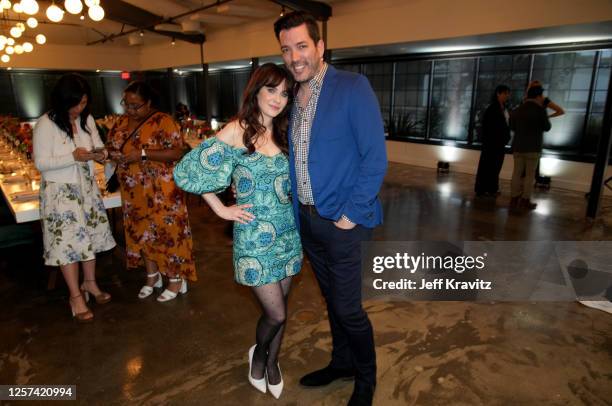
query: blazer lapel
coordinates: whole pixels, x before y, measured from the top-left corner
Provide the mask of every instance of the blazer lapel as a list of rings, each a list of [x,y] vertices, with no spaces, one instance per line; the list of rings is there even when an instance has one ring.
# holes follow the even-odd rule
[[[319,97],[311,130],[309,149],[312,148],[313,142],[318,137],[322,130],[322,127],[325,122],[325,117],[326,113],[332,111],[332,104],[333,96],[337,83],[336,69],[332,66],[328,64],[328,68],[324,78],[322,88]]]

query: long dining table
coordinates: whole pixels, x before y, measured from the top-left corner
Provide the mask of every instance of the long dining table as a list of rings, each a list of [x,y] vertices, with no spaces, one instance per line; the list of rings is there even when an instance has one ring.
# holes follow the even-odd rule
[[[40,220],[39,192],[40,184],[40,175],[34,167],[32,162],[24,159],[6,148],[0,148],[0,187],[4,198],[17,223],[23,223]],[[106,209],[116,208],[121,206],[121,198],[119,192],[111,193],[103,193],[103,201]],[[96,177],[99,185],[104,185],[104,166],[96,163],[95,170]]]

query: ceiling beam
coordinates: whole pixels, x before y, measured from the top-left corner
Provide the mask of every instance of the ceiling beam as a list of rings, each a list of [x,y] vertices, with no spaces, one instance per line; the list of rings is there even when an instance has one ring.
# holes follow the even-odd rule
[[[332,15],[332,8],[327,4],[319,1],[305,0],[270,0],[273,2],[296,11],[304,11],[308,12],[314,16],[318,20],[323,21],[327,21]]]
[[[226,15],[212,14],[202,12],[200,13],[193,14],[188,18],[192,21],[198,21],[207,24],[232,25],[242,24],[247,22],[247,19],[239,17]]]
[[[137,27],[145,27],[150,26],[163,19],[164,18],[148,11],[132,5],[122,0],[114,0],[104,4],[105,11],[108,18],[117,22],[130,25]]]
[[[92,45],[110,40],[144,30],[191,43],[201,43],[205,42],[205,34],[186,34],[178,32],[164,31],[155,30],[156,25],[164,23],[172,23],[176,19],[204,9],[216,6],[222,2],[216,2],[210,5],[201,7],[195,10],[180,14],[171,18],[165,18],[147,11],[121,0],[115,0],[104,3],[105,11],[108,19],[124,24],[137,27],[129,30],[123,30],[116,34],[111,34],[106,38],[88,43],[87,45]]]

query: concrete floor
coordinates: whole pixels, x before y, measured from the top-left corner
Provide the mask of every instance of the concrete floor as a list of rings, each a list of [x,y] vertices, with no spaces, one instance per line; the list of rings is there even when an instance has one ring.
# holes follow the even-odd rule
[[[352,390],[352,382],[337,382],[323,389],[302,389],[297,382],[303,374],[328,363],[331,340],[323,303],[311,271],[307,265],[294,283],[289,308],[289,321],[280,359],[286,387],[280,401],[256,391],[247,383],[247,350],[254,341],[254,331],[258,310],[248,289],[234,284],[231,266],[231,241],[224,232],[225,225],[194,198],[190,207],[199,277],[187,295],[165,304],[156,303],[153,296],[143,302],[135,297],[144,278],[144,271],[126,272],[121,248],[99,258],[99,284],[114,295],[110,305],[92,306],[96,320],[90,325],[78,325],[70,319],[66,288],[62,283],[52,292],[45,291],[45,271],[36,271],[31,248],[0,253],[0,384],[77,384],[77,404],[116,405],[345,405]],[[378,383],[375,405],[612,405],[612,315],[571,302],[541,303],[418,302],[370,300],[364,303],[374,325],[378,362]],[[554,189],[535,195],[539,210],[522,216],[508,214],[508,182],[503,182],[503,194],[496,201],[475,201],[472,196],[473,176],[456,173],[439,179],[433,170],[391,163],[382,193],[387,223],[375,231],[375,240],[611,240],[612,210],[606,209],[601,219],[590,225],[584,221],[585,201],[582,194]],[[612,206],[608,198],[603,206]]]

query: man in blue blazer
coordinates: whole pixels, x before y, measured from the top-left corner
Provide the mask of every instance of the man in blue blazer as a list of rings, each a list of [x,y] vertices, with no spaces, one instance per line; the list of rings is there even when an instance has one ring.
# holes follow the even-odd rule
[[[376,383],[376,360],[372,327],[361,301],[361,242],[370,239],[373,227],[382,223],[382,210],[378,195],[387,167],[383,124],[377,99],[367,79],[358,74],[337,70],[323,61],[324,45],[315,19],[307,13],[294,12],[281,17],[275,24],[275,34],[279,41],[284,62],[294,78],[299,83],[288,129],[290,170],[294,208],[302,239],[302,243],[326,301],[333,342],[331,361],[328,366],[304,376],[299,382],[305,386],[322,386],[340,378],[355,377],[355,387],[348,405],[371,405]]]

